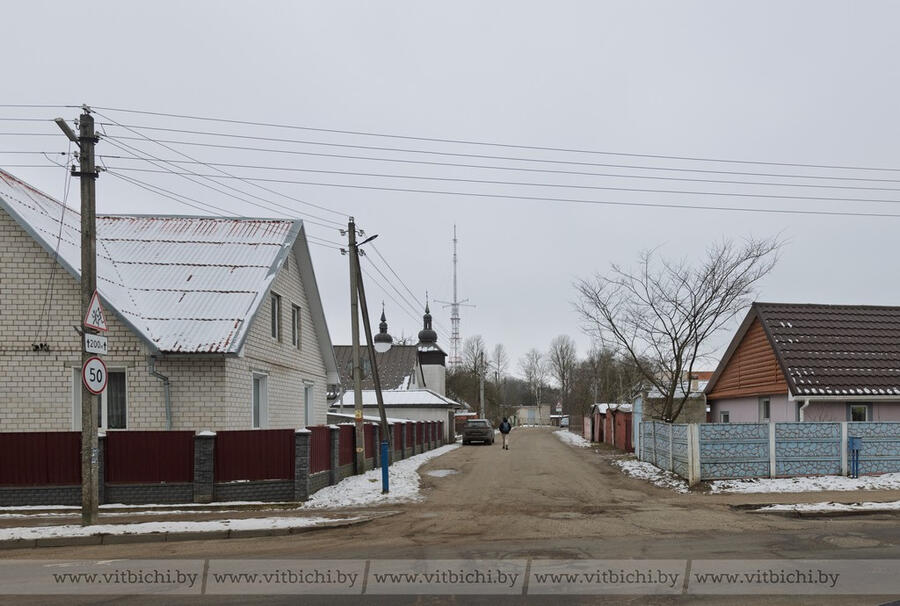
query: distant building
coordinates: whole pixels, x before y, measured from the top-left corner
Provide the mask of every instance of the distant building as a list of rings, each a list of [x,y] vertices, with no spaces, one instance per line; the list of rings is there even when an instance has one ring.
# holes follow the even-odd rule
[[[515,413],[516,425],[551,425],[551,404],[542,404],[537,405],[521,406],[517,407]]]

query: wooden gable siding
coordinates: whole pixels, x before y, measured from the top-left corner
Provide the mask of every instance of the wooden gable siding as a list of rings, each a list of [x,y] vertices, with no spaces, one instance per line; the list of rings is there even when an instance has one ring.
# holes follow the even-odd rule
[[[789,388],[759,319],[755,318],[742,340],[728,361],[726,366],[708,397],[709,399],[756,396],[787,392]]]

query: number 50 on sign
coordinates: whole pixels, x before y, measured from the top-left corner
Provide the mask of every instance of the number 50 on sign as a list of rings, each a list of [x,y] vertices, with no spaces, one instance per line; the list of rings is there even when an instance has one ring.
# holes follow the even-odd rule
[[[98,357],[91,357],[84,363],[82,371],[82,377],[85,387],[92,393],[96,395],[103,392],[107,384],[107,369],[105,363]]]

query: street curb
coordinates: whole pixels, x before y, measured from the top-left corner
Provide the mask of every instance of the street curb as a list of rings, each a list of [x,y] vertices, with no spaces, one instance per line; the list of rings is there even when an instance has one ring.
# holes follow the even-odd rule
[[[188,513],[197,510],[216,512],[221,511],[255,511],[278,510],[292,510],[302,508],[304,501],[286,502],[259,503],[249,504],[218,504],[214,503],[206,504],[163,504],[135,507],[103,507],[98,511],[102,514],[123,514],[139,512],[154,512],[165,513],[171,511],[180,511]],[[2,514],[29,515],[54,514],[69,514],[73,516],[81,516],[80,508],[67,508],[48,506],[46,508],[36,509],[3,509]]]
[[[101,534],[73,537],[50,537],[34,539],[18,539],[0,540],[0,551],[6,550],[25,549],[48,547],[68,547],[75,546],[150,543],[253,538],[294,535],[321,530],[354,526],[364,524],[382,518],[396,515],[400,512],[379,512],[378,514],[354,520],[337,520],[314,525],[292,528],[223,530],[175,532],[119,535]]]

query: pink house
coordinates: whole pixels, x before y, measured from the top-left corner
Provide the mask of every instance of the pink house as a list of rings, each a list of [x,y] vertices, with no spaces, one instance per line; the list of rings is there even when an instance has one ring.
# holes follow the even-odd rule
[[[710,422],[855,421],[900,421],[900,307],[762,303],[753,303],[705,390],[710,410]]]

